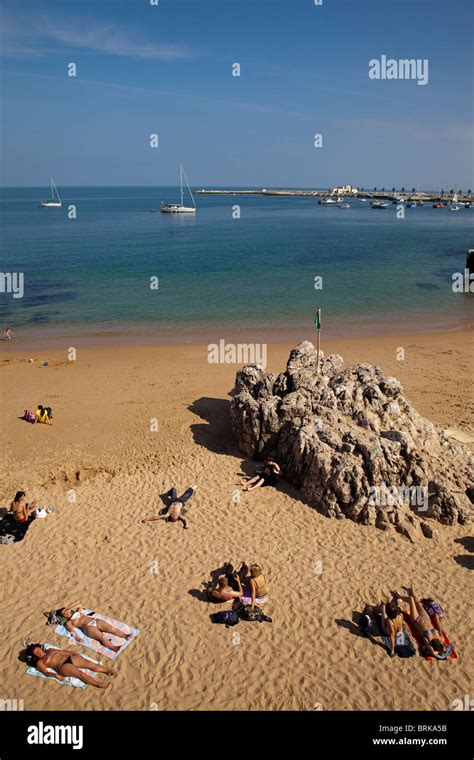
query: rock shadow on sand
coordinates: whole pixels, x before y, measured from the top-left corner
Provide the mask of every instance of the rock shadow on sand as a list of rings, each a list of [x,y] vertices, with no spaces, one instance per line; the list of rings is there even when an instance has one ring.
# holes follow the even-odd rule
[[[205,422],[190,425],[195,443],[215,453],[238,456],[239,452],[232,433],[229,407],[230,401],[224,399],[201,397],[188,406],[189,410]]]
[[[466,537],[455,539],[455,543],[462,545],[470,554],[464,555],[455,555],[454,560],[461,566],[474,571],[474,556],[470,556],[474,553],[474,536],[466,536]]]

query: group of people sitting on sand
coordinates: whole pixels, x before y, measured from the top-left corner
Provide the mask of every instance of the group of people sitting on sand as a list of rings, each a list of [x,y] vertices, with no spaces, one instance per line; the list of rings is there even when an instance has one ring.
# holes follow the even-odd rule
[[[418,599],[412,587],[404,587],[405,596],[395,590],[391,592],[391,599],[376,606],[366,605],[362,614],[361,625],[362,629],[370,637],[379,627],[390,643],[389,652],[392,658],[397,654],[396,647],[397,635],[404,631],[404,624],[407,623],[420,645],[420,653],[424,656],[444,660],[451,656],[453,649],[441,624],[444,614],[440,604],[430,598]],[[409,609],[402,610],[400,602],[407,604]]]
[[[45,407],[39,403],[35,412],[29,409],[25,409],[23,414],[22,419],[33,424],[37,423],[48,424],[53,424],[52,422],[53,416],[51,407]]]
[[[269,592],[268,584],[262,568],[259,564],[255,563],[249,566],[244,562],[241,563],[241,567],[237,572],[229,561],[224,567],[224,572],[216,578],[213,585],[209,591],[209,596],[213,601],[222,602],[228,602],[248,596],[250,600],[250,607],[253,609],[257,600],[266,597]]]

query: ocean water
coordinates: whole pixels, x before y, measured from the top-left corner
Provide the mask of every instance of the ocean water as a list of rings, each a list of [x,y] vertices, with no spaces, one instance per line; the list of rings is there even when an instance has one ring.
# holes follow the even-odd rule
[[[13,326],[16,337],[117,334],[155,339],[197,340],[199,336],[237,336],[272,337],[312,327],[316,307],[322,307],[323,329],[328,337],[354,334],[462,328],[473,323],[474,294],[452,292],[452,274],[464,271],[467,249],[473,246],[474,208],[453,213],[426,206],[405,211],[405,220],[396,219],[396,205],[380,211],[353,201],[350,209],[320,206],[314,198],[243,196],[196,196],[197,215],[164,215],[159,212],[160,201],[178,201],[179,188],[61,187],[62,209],[40,209],[36,204],[50,194],[43,188],[3,188],[0,193],[1,229],[1,272],[24,272],[24,297],[15,299],[10,293],[0,293],[0,324]],[[68,205],[75,204],[78,218],[68,219]],[[233,219],[232,206],[240,205],[240,219]],[[158,277],[158,291],[150,288],[150,277]],[[315,277],[322,277],[322,289],[315,289]]]

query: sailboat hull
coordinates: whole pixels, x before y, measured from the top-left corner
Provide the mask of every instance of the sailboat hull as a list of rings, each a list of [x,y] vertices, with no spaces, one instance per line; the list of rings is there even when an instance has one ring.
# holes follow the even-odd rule
[[[192,214],[196,213],[197,208],[191,207],[187,207],[179,205],[173,205],[162,205],[160,209],[162,213],[178,214],[185,213]]]
[[[40,202],[38,205],[43,208],[59,208],[62,206],[62,202],[52,201],[48,202]]]

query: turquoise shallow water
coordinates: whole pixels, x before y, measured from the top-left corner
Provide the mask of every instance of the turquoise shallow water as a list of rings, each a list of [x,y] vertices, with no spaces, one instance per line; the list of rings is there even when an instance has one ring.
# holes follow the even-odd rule
[[[8,293],[0,293],[0,321],[14,326],[16,336],[104,332],[192,339],[198,335],[272,335],[311,325],[317,306],[323,309],[323,327],[328,335],[389,331],[451,329],[467,326],[473,321],[473,294],[452,292],[452,273],[464,270],[467,249],[473,245],[474,209],[452,213],[430,207],[407,209],[405,220],[397,220],[395,204],[383,211],[354,203],[350,209],[318,206],[314,198],[195,196],[199,209],[195,217],[155,214],[161,200],[176,201],[180,192],[175,188],[80,188],[60,188],[64,206],[60,209],[39,209],[36,202],[49,196],[47,190],[38,188],[3,188],[0,194],[2,272],[25,272],[25,297],[16,300]],[[68,204],[77,206],[77,220],[68,219]],[[232,219],[232,205],[239,204],[242,218]],[[314,277],[323,276],[323,290],[314,289]],[[159,277],[159,290],[150,290],[151,276]]]

